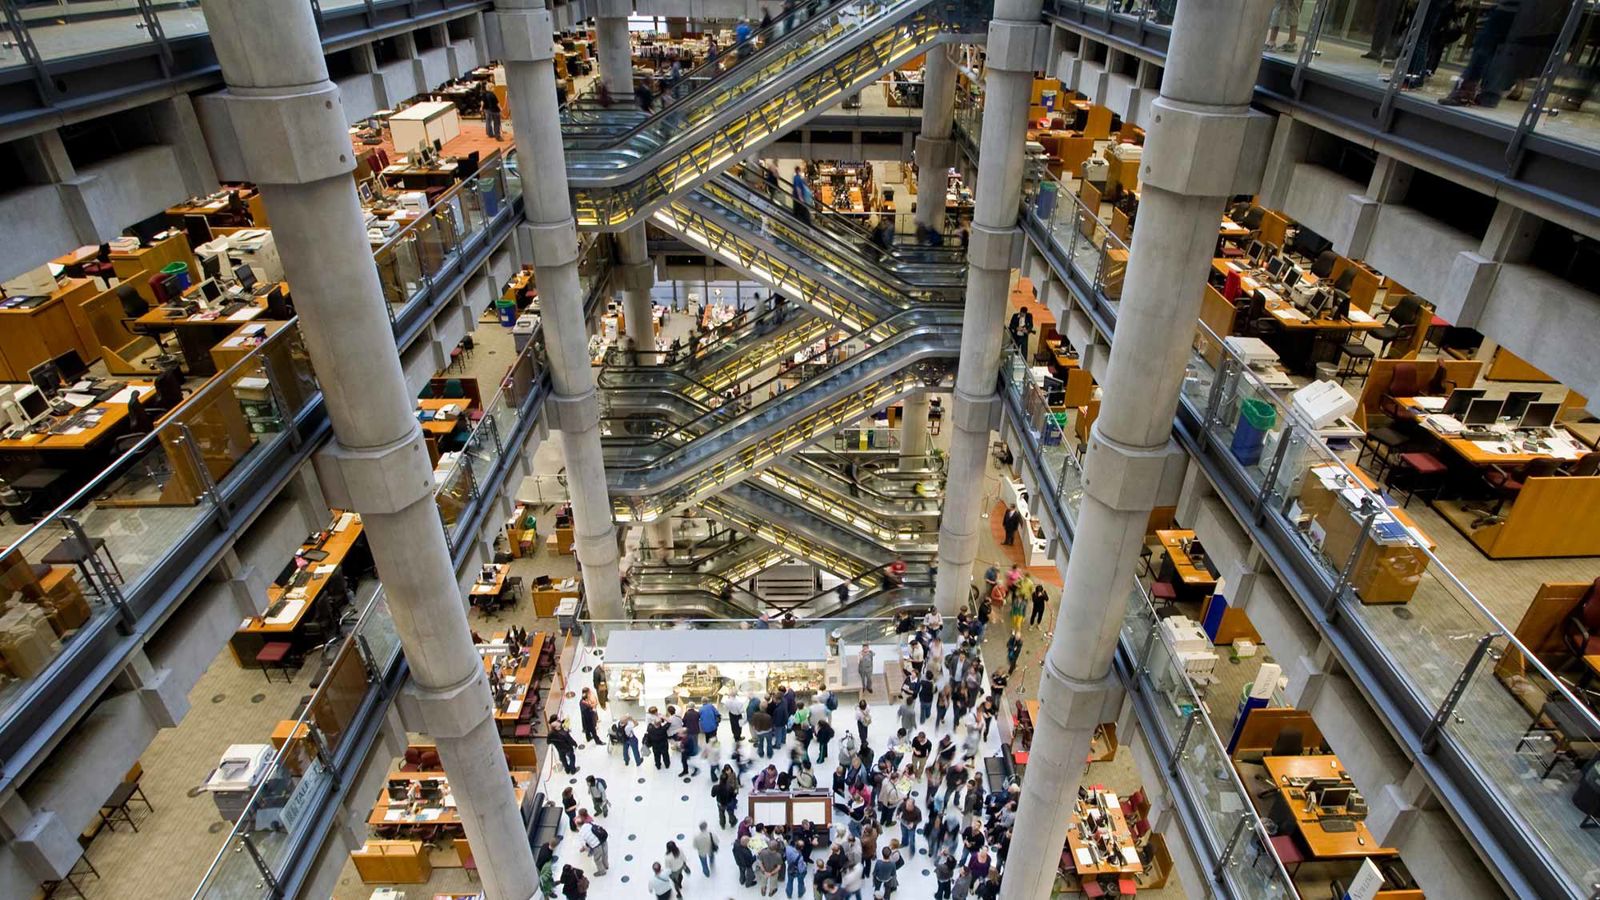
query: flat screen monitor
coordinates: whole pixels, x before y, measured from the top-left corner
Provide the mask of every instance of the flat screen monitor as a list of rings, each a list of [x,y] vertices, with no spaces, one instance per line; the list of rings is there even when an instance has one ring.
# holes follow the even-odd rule
[[[1292,288],[1300,281],[1300,272],[1295,266],[1289,265],[1284,268],[1282,275],[1284,285],[1288,288]]]
[[[43,417],[49,412],[50,406],[48,400],[43,392],[34,387],[30,386],[20,389],[15,393],[14,398],[21,409],[25,420],[31,422]]]
[[[1481,398],[1472,400],[1467,410],[1464,424],[1472,426],[1487,426],[1495,424],[1499,418],[1502,405],[1502,401]]]
[[[1266,269],[1271,276],[1276,277],[1280,275],[1284,265],[1284,260],[1280,257],[1275,256],[1266,263]]]
[[[1323,292],[1319,292],[1311,296],[1308,302],[1308,314],[1314,317],[1319,316],[1324,310],[1329,299],[1327,294]]]
[[[1549,428],[1553,426],[1561,406],[1559,402],[1536,402],[1528,404],[1521,419],[1520,428]]]
[[[53,360],[35,365],[28,372],[30,382],[46,395],[52,395],[61,390],[63,382],[63,376]]]
[[[221,277],[221,258],[220,254],[211,254],[198,257],[204,277],[208,279],[216,279]]]
[[[214,303],[219,300],[222,294],[221,287],[213,280],[209,279],[201,283],[200,288],[202,294],[208,302]]]
[[[184,215],[183,220],[184,228],[191,247],[199,247],[212,241],[213,237],[209,221],[202,215]]]
[[[1325,789],[1318,796],[1318,806],[1325,809],[1342,808],[1347,807],[1354,792],[1351,787],[1345,786]]]
[[[1484,389],[1468,389],[1456,388],[1450,395],[1441,411],[1444,414],[1454,416],[1459,418],[1465,414],[1471,402],[1480,398],[1486,393]]]
[[[1350,296],[1344,291],[1335,290],[1333,295],[1335,299],[1332,317],[1337,320],[1344,320],[1349,318],[1351,301]]]
[[[1515,420],[1522,418],[1529,405],[1540,401],[1542,394],[1538,391],[1511,391],[1506,396],[1501,413],[1502,417]]]
[[[256,277],[252,268],[247,264],[241,264],[234,267],[234,275],[241,289],[248,291],[253,290],[256,283]]]
[[[76,350],[72,349],[62,353],[53,360],[63,384],[69,385],[80,380],[89,368]]]

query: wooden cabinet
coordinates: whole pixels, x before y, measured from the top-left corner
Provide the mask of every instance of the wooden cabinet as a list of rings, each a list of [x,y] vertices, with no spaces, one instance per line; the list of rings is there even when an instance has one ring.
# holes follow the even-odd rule
[[[411,840],[368,840],[362,848],[351,853],[352,861],[364,884],[422,884],[430,880],[432,868],[427,850],[421,841]]]

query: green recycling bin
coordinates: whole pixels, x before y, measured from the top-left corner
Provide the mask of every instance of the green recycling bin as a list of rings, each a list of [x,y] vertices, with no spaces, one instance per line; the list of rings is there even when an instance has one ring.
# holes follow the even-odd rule
[[[1259,462],[1266,433],[1276,424],[1276,410],[1268,403],[1259,399],[1247,398],[1241,401],[1239,417],[1230,449],[1242,465],[1251,466]]]
[[[161,269],[161,274],[168,276],[175,276],[177,281],[177,289],[179,293],[188,289],[191,284],[189,269],[186,262],[171,262]]]
[[[495,301],[495,307],[499,322],[504,327],[510,328],[516,325],[517,311],[515,300],[500,298]]]

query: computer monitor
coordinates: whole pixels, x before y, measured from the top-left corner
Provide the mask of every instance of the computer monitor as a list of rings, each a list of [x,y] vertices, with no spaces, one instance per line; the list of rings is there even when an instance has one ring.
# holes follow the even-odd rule
[[[208,279],[200,284],[200,291],[207,303],[214,303],[220,300],[222,293],[222,289],[215,280]]]
[[[1266,268],[1270,276],[1277,277],[1281,272],[1285,262],[1281,256],[1273,256],[1266,264]]]
[[[212,231],[208,220],[202,215],[184,215],[183,220],[184,228],[190,243],[190,247],[199,247],[213,240]]]
[[[1502,406],[1502,401],[1481,398],[1472,400],[1463,419],[1464,424],[1471,426],[1487,426],[1495,424],[1498,420]]]
[[[1318,794],[1317,805],[1321,808],[1325,809],[1342,808],[1348,806],[1354,792],[1353,788],[1346,786],[1342,786],[1325,789]]]
[[[80,380],[89,369],[76,349],[64,351],[53,360],[63,384],[69,385]]]
[[[22,413],[23,424],[30,424],[47,415],[50,411],[50,404],[44,393],[32,384],[14,391],[13,398]]]
[[[1252,240],[1249,245],[1248,250],[1249,257],[1253,260],[1259,260],[1263,252],[1263,245],[1261,241],[1257,240]]]
[[[1307,303],[1308,308],[1307,312],[1314,318],[1320,316],[1327,305],[1329,297],[1326,293],[1319,291],[1311,296]]]
[[[1468,389],[1458,388],[1453,390],[1441,410],[1443,414],[1460,417],[1466,413],[1471,402],[1480,398],[1487,392],[1482,389]]]
[[[1300,281],[1300,273],[1297,267],[1290,265],[1285,267],[1282,273],[1282,277],[1285,287],[1292,288]]]
[[[1349,318],[1351,299],[1347,292],[1340,290],[1333,291],[1334,301],[1334,309],[1331,317],[1337,320],[1344,320]]]
[[[1501,416],[1508,419],[1520,420],[1530,404],[1540,401],[1542,394],[1538,391],[1510,391],[1504,401]]]
[[[247,264],[239,264],[234,267],[234,275],[241,289],[248,291],[253,290],[256,283],[256,277],[252,268]]]
[[[53,360],[36,365],[29,370],[28,374],[30,382],[46,395],[53,395],[61,390],[63,383],[63,376]]]
[[[221,278],[221,254],[209,254],[199,256],[199,261],[203,276],[208,279],[216,279]]]
[[[1535,402],[1528,405],[1521,418],[1520,428],[1549,428],[1553,426],[1562,404],[1558,402]]]

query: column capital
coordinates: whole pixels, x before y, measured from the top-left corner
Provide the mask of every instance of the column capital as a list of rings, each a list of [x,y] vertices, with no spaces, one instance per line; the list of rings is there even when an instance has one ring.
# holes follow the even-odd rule
[[[294,87],[236,88],[224,92],[220,101],[227,114],[246,173],[254,182],[270,184],[306,184],[348,174],[355,169],[354,155],[349,143],[347,119],[338,87],[326,80],[314,84]]]
[[[384,515],[397,513],[433,496],[435,483],[424,436],[420,427],[413,421],[406,434],[390,444],[371,448],[352,448],[336,441],[315,455],[313,462],[325,496],[332,507],[356,510],[364,514]]]
[[[952,424],[956,428],[964,431],[988,433],[998,425],[1001,406],[999,396],[993,392],[982,395],[973,395],[965,392],[958,387],[953,390]]]
[[[969,266],[992,271],[1010,271],[1021,249],[1021,231],[1015,224],[1001,228],[975,222],[970,226],[968,253]]]
[[[519,226],[526,246],[530,251],[536,268],[561,266],[576,262],[579,252],[575,222],[570,216],[560,221],[549,223],[524,222]]]
[[[1154,507],[1168,466],[1177,458],[1184,457],[1183,451],[1171,440],[1159,447],[1139,447],[1120,443],[1106,436],[1100,429],[1098,420],[1091,428],[1089,448],[1085,455],[1083,485],[1086,493],[1113,509],[1130,512],[1147,511]]]
[[[948,137],[939,138],[920,135],[915,139],[915,159],[919,169],[928,168],[940,170],[949,168],[954,157],[954,140]]]
[[[497,0],[493,20],[500,30],[503,59],[508,62],[521,63],[551,61],[554,57],[553,37],[554,33],[550,11],[542,6],[534,7],[516,7],[504,0]]]
[[[1013,73],[1032,73],[1039,68],[1038,59],[1040,47],[1047,46],[1048,31],[1042,23],[992,19],[989,24],[985,53],[985,69]]]
[[[574,395],[552,394],[548,401],[548,406],[553,414],[553,425],[560,430],[573,433],[585,431],[598,425],[599,417],[599,408],[597,391],[591,388],[582,394]]]
[[[493,705],[485,674],[480,666],[465,681],[445,687],[427,687],[412,679],[406,687],[403,694],[419,715],[426,733],[437,740],[447,740],[463,738],[492,716]]]
[[[1153,103],[1149,129],[1152,138],[1145,143],[1140,170],[1140,182],[1174,193],[1191,196],[1225,197],[1237,193],[1255,193],[1261,181],[1273,132],[1273,118],[1246,105],[1222,106],[1195,104],[1162,96]]]

